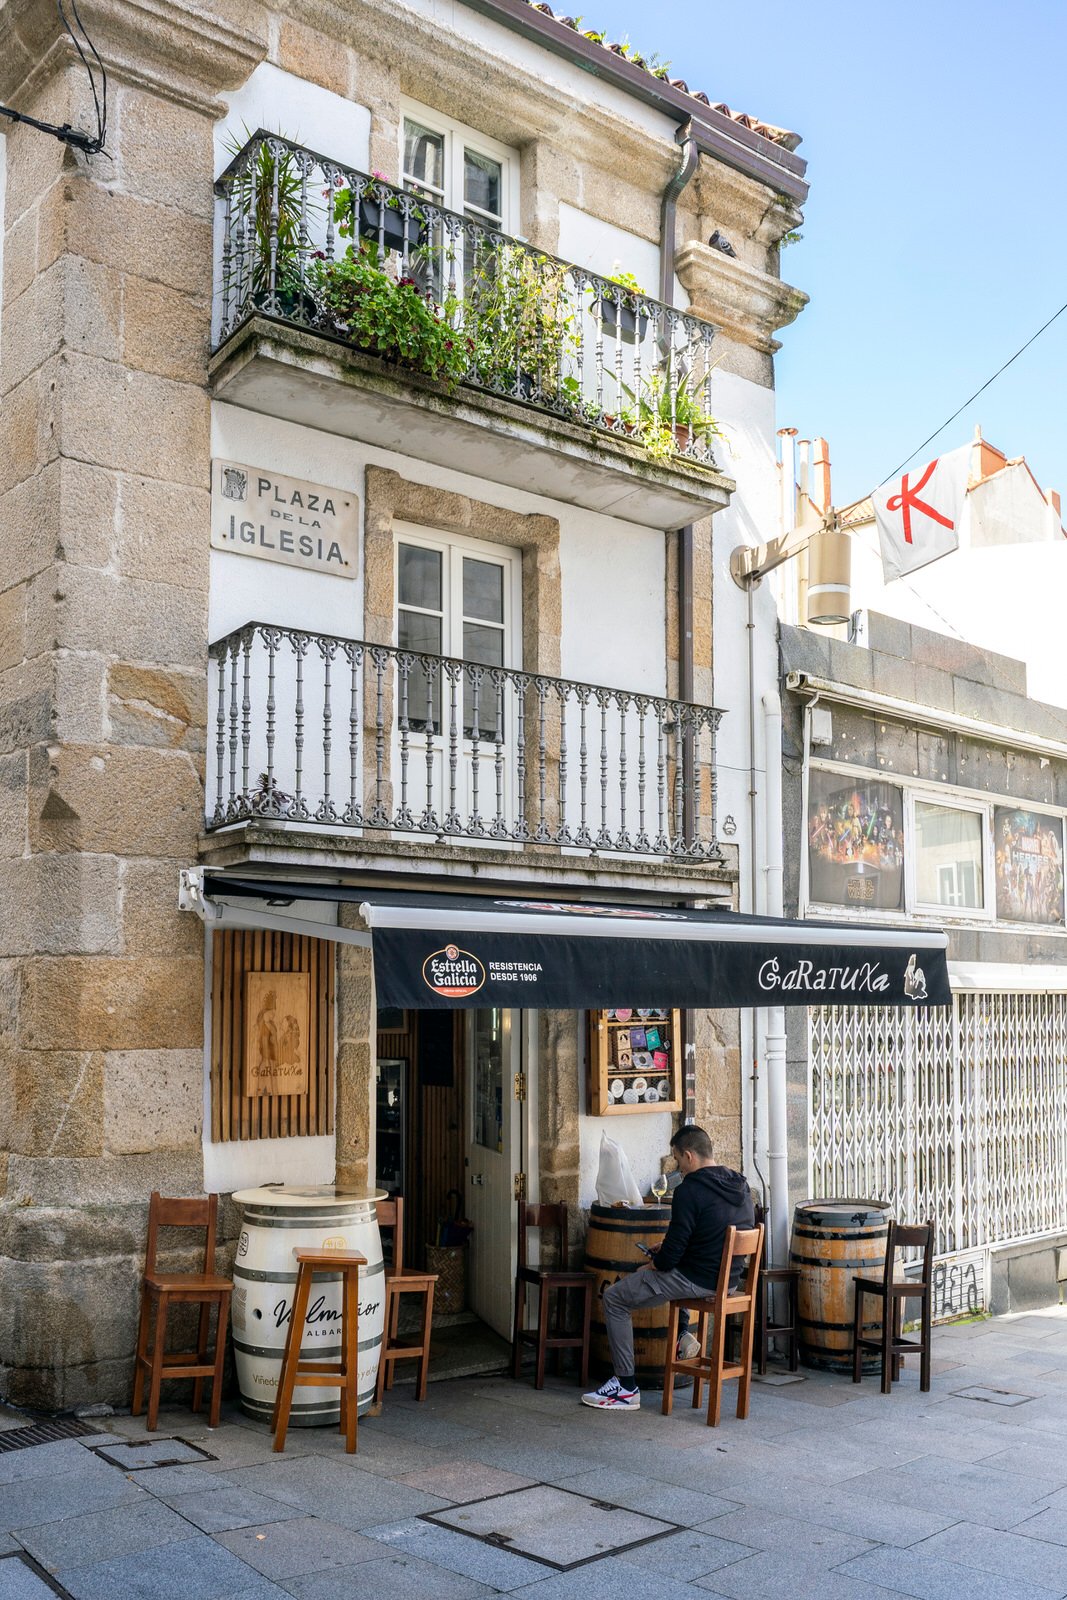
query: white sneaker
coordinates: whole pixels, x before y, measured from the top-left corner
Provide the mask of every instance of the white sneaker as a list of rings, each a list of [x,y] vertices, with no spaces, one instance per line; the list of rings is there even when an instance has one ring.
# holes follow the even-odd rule
[[[640,1409],[640,1392],[638,1388],[624,1389],[616,1376],[611,1376],[597,1390],[584,1394],[581,1398],[583,1405],[601,1409]]]
[[[685,1332],[679,1338],[676,1350],[677,1359],[688,1361],[697,1359],[701,1354],[699,1340],[691,1333]]]

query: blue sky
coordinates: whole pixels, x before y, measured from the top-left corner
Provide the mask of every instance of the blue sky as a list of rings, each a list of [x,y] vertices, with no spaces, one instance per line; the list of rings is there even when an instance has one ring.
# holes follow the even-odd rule
[[[1067,299],[1067,120],[1063,111],[1067,48],[1067,4],[1062,0],[1018,0],[1011,8],[984,0],[898,0],[894,5],[817,0],[805,7],[768,0],[756,6],[709,6],[705,0],[667,0],[652,9],[633,0],[589,0],[585,21],[673,63],[671,72],[715,99],[801,133],[811,189],[802,240],[783,252],[783,277],[811,295],[811,305],[783,335],[777,370],[779,423],[830,439],[836,504],[866,494],[934,430]],[[1039,481],[1067,493],[1063,376],[1067,361],[1067,313],[924,453],[928,456],[970,439],[975,424],[1010,457],[1025,454]]]

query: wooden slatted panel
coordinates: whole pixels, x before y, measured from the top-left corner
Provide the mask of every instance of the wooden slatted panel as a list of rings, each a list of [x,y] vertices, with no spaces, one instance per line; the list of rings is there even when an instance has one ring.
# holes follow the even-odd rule
[[[335,951],[331,941],[260,930],[225,930],[213,934],[211,1082],[211,1125],[213,1142],[323,1134],[333,1132]],[[244,991],[247,972],[308,972],[310,983],[309,1036],[310,1064],[308,1092],[304,1094],[252,1096],[242,1094],[244,1047]]]

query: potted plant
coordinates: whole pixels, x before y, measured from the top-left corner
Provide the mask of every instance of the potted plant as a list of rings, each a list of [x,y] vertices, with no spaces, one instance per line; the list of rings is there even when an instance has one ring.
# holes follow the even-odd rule
[[[618,337],[623,343],[634,344],[638,337],[644,339],[649,320],[649,312],[641,299],[646,293],[631,273],[617,272],[596,293],[595,307],[603,332],[611,337]]]
[[[384,359],[417,369],[451,387],[468,373],[474,342],[457,324],[459,305],[451,296],[439,304],[410,277],[393,277],[376,245],[364,241],[349,246],[341,260],[331,261],[317,255],[313,262],[312,278],[320,301],[339,329],[358,347]]]
[[[347,187],[337,190],[334,197],[334,215],[343,237],[350,237],[355,233],[369,242],[377,245],[381,252],[411,253],[423,243],[426,231],[425,217],[418,208],[406,210],[401,194],[391,187],[385,175],[377,171],[372,174],[372,181],[361,191],[355,211],[355,226],[353,230],[353,191]]]
[[[243,221],[251,246],[251,265],[246,254],[231,262],[227,290],[237,275],[243,275],[245,294],[255,307],[305,321],[315,321],[318,309],[305,281],[305,264],[309,254],[308,225],[319,208],[306,195],[306,178],[297,153],[282,140],[263,139],[253,146],[250,158],[234,172],[230,194],[231,211]],[[236,154],[246,147],[234,144]]]
[[[702,444],[710,455],[710,441],[724,436],[714,416],[705,411],[691,384],[691,373],[685,371],[670,385],[666,371],[659,369],[643,382],[639,396],[623,384],[628,402],[619,415],[624,427],[633,433],[654,459],[662,459],[685,452],[694,444]]]
[[[464,325],[475,341],[474,366],[485,386],[528,401],[570,408],[581,400],[573,368],[580,336],[575,323],[573,288],[565,265],[519,245],[505,244],[485,253],[468,275],[464,311]]]

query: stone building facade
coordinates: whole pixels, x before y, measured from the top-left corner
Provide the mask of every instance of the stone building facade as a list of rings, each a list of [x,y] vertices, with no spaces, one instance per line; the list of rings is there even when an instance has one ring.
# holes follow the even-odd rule
[[[7,913],[0,939],[0,1278],[0,1392],[18,1402],[54,1407],[127,1398],[147,1197],[268,1180],[365,1182],[373,1175],[376,1024],[367,955],[342,941],[337,954],[333,1123],[325,1134],[218,1143],[212,1132],[212,938],[178,905],[178,873],[194,866],[306,882],[503,883],[539,895],[743,904],[747,759],[739,718],[742,617],[736,596],[715,593],[716,557],[773,515],[773,337],[805,301],[780,280],[778,251],[805,191],[795,141],[603,52],[597,79],[583,70],[582,52],[600,48],[549,15],[511,0],[454,7],[445,22],[430,1],[228,5],[213,12],[103,0],[86,18],[110,79],[107,156],[87,157],[21,123],[4,136],[0,472],[5,537],[0,596],[0,871]],[[250,620],[396,647],[395,527],[511,550],[521,572],[517,661],[522,670],[723,708],[715,765],[720,811],[740,818],[740,836],[700,862],[532,845],[498,849],[461,837],[419,839],[292,825],[276,814],[212,827],[217,709],[208,645]],[[405,116],[413,105],[509,154],[514,200],[507,232],[588,272],[636,272],[650,300],[662,277],[677,305],[718,326],[714,405],[729,438],[712,461],[655,458],[629,437],[542,413],[519,397],[442,389],[329,340],[276,309],[221,338],[223,218],[216,182],[257,126],[349,168],[398,176]],[[359,580],[340,603],[336,583],[210,548],[212,461],[223,458],[352,491],[360,499]],[[584,1022],[572,1013],[539,1013],[534,1036],[538,1078],[535,1190],[545,1197],[587,1203],[598,1125],[584,1102]],[[30,117],[80,126],[88,110],[83,69],[44,0],[14,0],[0,18],[0,99]],[[692,1021],[700,1064],[695,1107],[733,1163],[744,1160],[738,1016],[706,1012]],[[599,613],[651,617],[633,662]],[[647,1184],[669,1121],[642,1138],[626,1125],[638,1177]],[[773,682],[773,622],[761,604],[759,670]],[[641,593],[612,589],[612,566],[630,563]],[[679,138],[688,124],[693,165],[682,187]],[[353,926],[354,908],[341,906],[329,926]],[[732,256],[705,242],[717,231],[732,243]],[[663,197],[677,178],[676,221]]]

